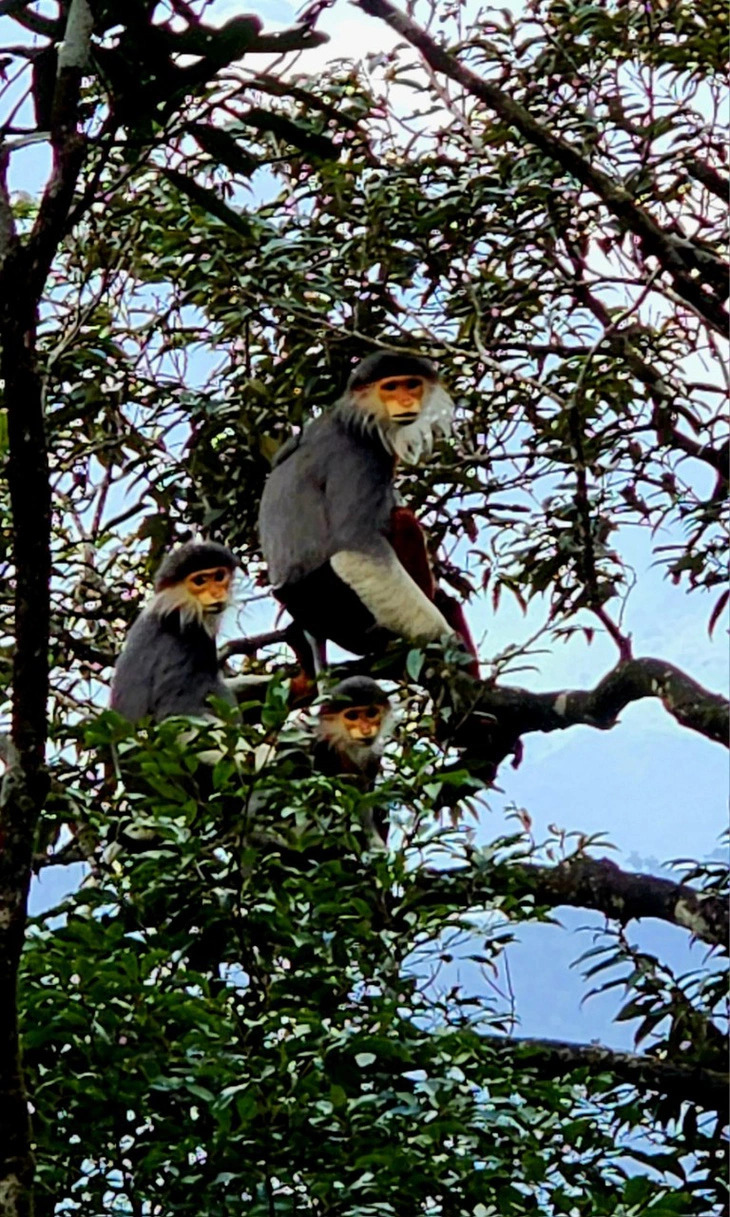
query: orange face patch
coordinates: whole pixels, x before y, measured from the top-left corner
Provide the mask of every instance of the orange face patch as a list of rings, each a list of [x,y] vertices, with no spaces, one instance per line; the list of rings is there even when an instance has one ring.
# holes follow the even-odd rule
[[[402,425],[412,422],[418,417],[423,405],[426,383],[423,377],[411,375],[388,377],[375,382],[374,389],[382,406],[393,421]]]
[[[226,567],[216,567],[192,573],[185,578],[184,583],[189,594],[201,603],[205,611],[221,611],[226,606],[232,580],[232,572]]]
[[[350,707],[340,712],[339,717],[344,728],[352,740],[359,741],[370,741],[376,739],[380,731],[383,719],[383,707],[375,705]]]

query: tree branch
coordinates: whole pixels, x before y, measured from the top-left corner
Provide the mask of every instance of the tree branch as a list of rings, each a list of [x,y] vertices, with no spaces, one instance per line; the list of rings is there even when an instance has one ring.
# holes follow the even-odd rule
[[[229,640],[219,649],[219,663],[221,667],[233,655],[241,655],[250,656],[254,654],[260,649],[282,642],[288,642],[289,634],[286,628],[271,631],[248,637]]]
[[[441,724],[441,737],[466,751],[466,760],[472,759],[479,768],[493,776],[500,761],[517,750],[521,736],[529,732],[562,730],[581,724],[604,730],[614,727],[621,711],[630,703],[648,697],[657,697],[677,722],[718,743],[728,744],[728,703],[725,698],[705,689],[673,665],[655,658],[640,658],[621,662],[604,677],[592,691],[566,690],[558,692],[534,693],[524,689],[482,685],[461,674],[449,677],[448,668],[436,665],[428,682],[438,700],[440,709],[447,708],[449,713]]]
[[[59,849],[51,853],[38,853],[33,855],[32,863],[33,873],[37,875],[41,870],[50,867],[62,865],[64,866],[82,862],[85,863],[89,862],[89,852],[83,849],[79,842],[74,838]]]
[[[726,204],[730,193],[730,180],[725,177],[712,166],[696,157],[690,157],[684,162],[690,175],[701,183],[707,189]]]
[[[0,0],[0,17],[7,16],[12,17],[24,27],[32,32],[52,39],[58,36],[61,25],[60,21],[34,12],[31,8],[31,0]]]
[[[329,36],[308,26],[303,25],[271,33],[259,33],[250,47],[248,53],[254,53],[281,54],[309,49],[322,45],[329,41]]]
[[[707,444],[702,444],[679,431],[674,424],[673,416],[678,410],[677,397],[688,396],[685,387],[667,381],[658,369],[646,360],[632,343],[629,333],[615,328],[615,321],[602,301],[592,293],[583,278],[577,277],[572,286],[577,298],[591,311],[606,331],[602,340],[614,354],[626,361],[632,374],[648,388],[654,405],[653,425],[656,429],[658,441],[708,465],[718,474],[718,486],[726,492],[728,483],[728,442],[716,449]],[[571,259],[579,277],[586,263],[574,254]],[[559,353],[573,354],[567,351]]]
[[[19,1051],[16,995],[18,966],[24,938],[33,836],[48,785],[45,762],[49,676],[51,497],[44,417],[42,383],[36,356],[36,333],[39,299],[61,234],[83,155],[83,145],[77,133],[77,109],[83,61],[92,26],[88,0],[72,0],[66,27],[66,39],[60,53],[51,129],[55,168],[27,246],[12,237],[0,271],[0,374],[3,378],[8,434],[7,476],[12,514],[15,618],[12,701],[12,754],[0,790],[0,1095],[0,1214],[4,1217],[26,1217],[31,1213],[34,1164],[28,1106]]]
[[[711,945],[726,945],[730,928],[727,902],[719,896],[703,893],[683,883],[649,875],[624,871],[608,858],[575,857],[553,867],[515,861],[498,862],[484,861],[476,854],[471,866],[445,871],[425,869],[415,877],[414,887],[420,892],[418,903],[440,903],[446,901],[469,907],[491,901],[497,896],[515,896],[521,901],[531,893],[536,905],[554,908],[566,906],[586,908],[599,912],[623,925],[647,917],[664,921],[687,929],[698,938]]]
[[[642,1055],[618,1052],[599,1045],[588,1045],[545,1039],[510,1039],[495,1035],[486,1035],[484,1040],[500,1053],[511,1057],[518,1056],[522,1062],[531,1057],[539,1078],[551,1078],[564,1076],[584,1068],[590,1076],[602,1071],[613,1075],[618,1082],[634,1086],[641,1093],[649,1090],[679,1101],[691,1102],[707,1110],[725,1113],[727,1108],[728,1074],[719,1071],[692,1065],[683,1065]]]
[[[677,293],[700,314],[707,323],[723,335],[727,333],[729,317],[721,303],[727,296],[727,269],[717,256],[693,242],[666,232],[633,198],[627,190],[589,162],[571,145],[544,126],[501,88],[481,78],[438,45],[425,30],[386,0],[358,0],[359,6],[366,12],[385,21],[420,51],[431,67],[456,81],[471,94],[478,98],[534,146],[543,152],[600,198],[608,210],[640,238],[646,255],[654,255],[664,270],[672,276]],[[703,282],[711,287],[712,295],[704,290]],[[693,272],[700,275],[699,281],[691,276]]]
[[[65,231],[66,222],[87,144],[78,127],[78,103],[83,72],[87,64],[93,23],[93,18],[88,0],[71,0],[64,39],[59,48],[56,82],[51,113],[51,144],[53,152],[53,168],[51,178],[44,193],[28,244],[27,257],[30,290],[39,298],[59,242]]]

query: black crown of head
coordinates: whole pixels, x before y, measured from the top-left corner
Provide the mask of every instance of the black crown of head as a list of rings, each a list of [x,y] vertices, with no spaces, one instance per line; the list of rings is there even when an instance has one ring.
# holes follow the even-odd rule
[[[389,700],[387,695],[374,680],[366,676],[352,676],[340,682],[333,688],[322,706],[322,710],[329,713],[333,713],[352,706],[359,706],[367,704],[386,705]]]
[[[155,577],[154,586],[155,592],[178,583],[196,571],[221,566],[226,567],[232,571],[240,564],[228,548],[215,542],[188,542],[170,552],[165,558],[159,568]]]
[[[355,366],[349,378],[347,386],[349,390],[362,388],[378,380],[394,376],[420,376],[430,381],[438,380],[438,365],[429,358],[391,350],[376,352],[368,356]]]

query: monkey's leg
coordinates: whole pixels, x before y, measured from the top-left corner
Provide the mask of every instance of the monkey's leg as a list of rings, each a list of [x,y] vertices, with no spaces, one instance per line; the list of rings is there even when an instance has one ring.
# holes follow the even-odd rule
[[[425,535],[413,512],[408,508],[399,506],[392,509],[388,529],[388,538],[398,560],[429,600],[434,600],[435,584],[425,541]]]
[[[332,568],[340,579],[351,588],[375,619],[377,625],[412,641],[430,641],[450,636],[453,632],[446,619],[418,586],[398,561],[392,548],[383,541],[383,554],[375,554],[344,550],[333,555],[330,561]]]
[[[466,671],[476,679],[480,679],[480,672],[477,651],[464,615],[461,605],[456,598],[449,595],[438,588],[435,593],[435,602],[447,620],[451,628],[461,639],[466,649],[473,658],[471,663],[466,667]]]
[[[326,641],[318,640],[294,620],[287,628],[287,641],[294,651],[301,670],[290,682],[289,703],[291,707],[303,707],[309,705],[318,694],[317,677],[326,663]]]

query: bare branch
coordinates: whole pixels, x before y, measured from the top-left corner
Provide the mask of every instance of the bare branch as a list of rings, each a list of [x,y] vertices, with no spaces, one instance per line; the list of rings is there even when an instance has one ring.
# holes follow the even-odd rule
[[[730,182],[712,166],[692,156],[685,162],[688,173],[726,204],[730,193]]]
[[[25,28],[34,33],[53,38],[57,36],[60,26],[60,21],[40,14],[32,10],[30,0],[0,0],[0,17],[7,16],[14,18]]]
[[[289,636],[287,629],[280,629],[267,632],[245,638],[233,639],[224,644],[219,650],[219,659],[221,666],[230,658],[235,655],[251,656],[261,649],[288,640]]]
[[[450,680],[444,670],[435,673],[436,679],[429,683],[441,685],[438,695],[441,706],[449,706],[449,697],[453,697],[450,718],[442,724],[442,737],[465,749],[467,762],[471,760],[493,777],[500,760],[518,750],[520,737],[528,732],[562,730],[580,724],[604,730],[614,727],[621,711],[630,703],[648,697],[656,697],[679,723],[718,743],[728,745],[728,702],[724,697],[705,689],[676,667],[662,660],[651,658],[640,658],[618,663],[591,691],[574,690],[534,693],[524,689],[482,685],[462,675]]]
[[[594,910],[623,924],[644,918],[658,919],[685,928],[707,944],[726,946],[729,929],[729,911],[726,901],[719,896],[703,893],[683,883],[649,875],[624,871],[608,858],[596,859],[585,856],[570,859],[555,867],[551,867],[517,861],[482,861],[477,853],[470,866],[447,871],[425,870],[415,877],[415,887],[422,892],[426,903],[447,901],[470,907],[488,902],[499,896],[514,894],[522,901],[531,894],[536,905],[551,908],[570,906]]]
[[[311,49],[329,41],[329,36],[308,26],[301,26],[271,33],[260,33],[248,49],[248,53],[282,54],[287,52]]]

